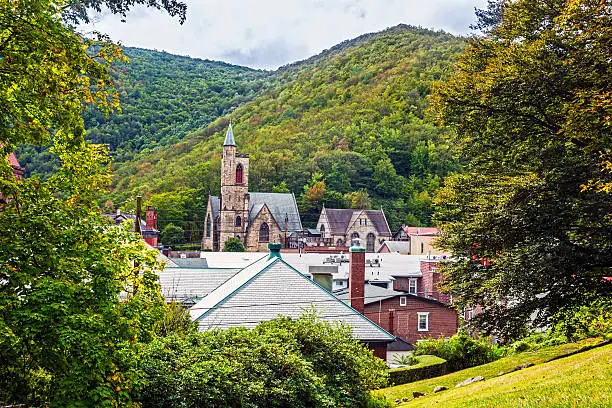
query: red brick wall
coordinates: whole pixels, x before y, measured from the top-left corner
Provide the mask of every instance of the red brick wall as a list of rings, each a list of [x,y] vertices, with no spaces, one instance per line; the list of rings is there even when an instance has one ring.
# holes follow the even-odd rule
[[[459,321],[457,312],[449,307],[429,301],[413,296],[406,296],[407,300],[406,306],[400,306],[400,296],[378,302],[372,303],[365,306],[365,314],[369,319],[394,335],[401,338],[409,343],[413,343],[422,338],[430,337],[447,337],[457,333]],[[429,312],[429,324],[428,331],[418,331],[418,312]]]
[[[349,252],[349,293],[351,306],[360,313],[364,313],[365,272],[365,252]]]
[[[375,357],[377,357],[383,360],[386,360],[387,349],[385,345],[385,347],[379,346],[368,346],[370,350],[372,350]]]

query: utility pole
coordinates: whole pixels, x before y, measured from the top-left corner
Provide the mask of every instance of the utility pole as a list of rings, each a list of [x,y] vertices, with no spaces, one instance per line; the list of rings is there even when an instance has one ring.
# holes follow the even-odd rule
[[[136,213],[135,228],[135,232],[136,232],[142,235],[141,227],[142,211],[142,196],[137,196],[136,199]]]

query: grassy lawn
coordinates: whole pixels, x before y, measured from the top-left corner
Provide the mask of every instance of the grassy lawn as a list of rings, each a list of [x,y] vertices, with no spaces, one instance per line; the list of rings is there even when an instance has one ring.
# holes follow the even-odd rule
[[[568,354],[592,344],[597,341],[592,340],[523,353],[504,358],[492,363],[460,371],[440,377],[388,388],[377,391],[378,395],[383,395],[391,401],[407,397],[412,399],[412,391],[426,392],[430,395],[399,405],[403,407],[427,407],[431,406],[452,407],[606,407],[612,406],[612,355],[612,344],[544,364],[554,358]],[[485,377],[485,381],[457,389],[453,386],[467,378],[479,375]],[[533,363],[537,366],[498,377],[499,371],[507,371],[514,367],[526,363]],[[435,394],[431,392],[436,385],[445,385],[449,390]]]
[[[435,364],[444,363],[442,362],[446,361],[436,356],[430,355],[420,355],[414,357],[419,361],[417,364],[403,368],[410,368],[410,369],[419,368]],[[393,370],[402,369],[402,368],[401,366],[400,368],[392,369]]]

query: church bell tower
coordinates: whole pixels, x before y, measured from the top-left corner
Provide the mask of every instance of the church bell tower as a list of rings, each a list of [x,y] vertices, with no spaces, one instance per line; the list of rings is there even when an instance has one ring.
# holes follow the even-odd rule
[[[248,220],[249,197],[248,192],[248,174],[249,160],[248,155],[237,153],[231,122],[230,123],[227,130],[223,147],[223,152],[221,168],[221,186],[220,209],[219,236],[219,247],[222,251],[226,240],[233,237],[237,237],[245,244],[245,233]]]

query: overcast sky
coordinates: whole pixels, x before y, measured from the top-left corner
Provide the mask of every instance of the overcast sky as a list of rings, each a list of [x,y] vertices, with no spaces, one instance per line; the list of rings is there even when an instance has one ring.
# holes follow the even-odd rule
[[[469,24],[474,23],[474,7],[484,8],[487,0],[258,0],[186,0],[188,8],[186,22],[181,26],[177,19],[160,12],[142,7],[135,8],[128,16],[126,23],[121,22],[119,17],[107,13],[97,14],[95,24],[83,28],[83,32],[93,29],[109,34],[112,39],[125,45],[170,52],[176,54],[222,61],[257,68],[274,69],[282,65],[307,58],[346,39],[350,39],[365,33],[377,31],[402,23],[458,34],[469,34]]]

